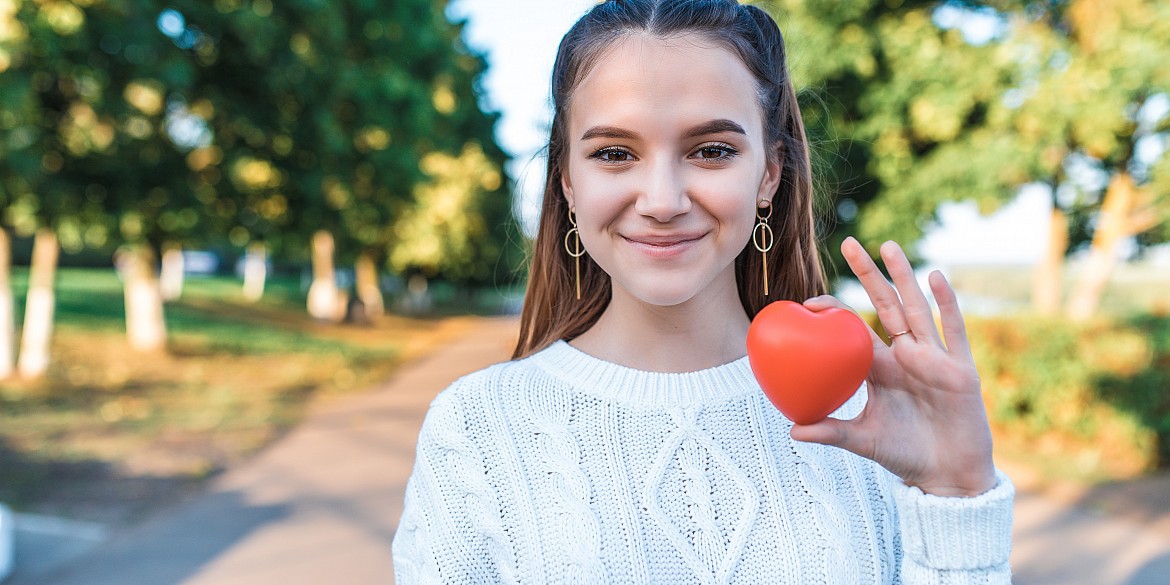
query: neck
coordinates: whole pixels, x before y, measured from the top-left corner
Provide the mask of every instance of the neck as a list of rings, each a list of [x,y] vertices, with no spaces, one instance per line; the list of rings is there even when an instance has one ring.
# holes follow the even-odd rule
[[[681,304],[672,306],[654,306],[641,301],[614,285],[612,300],[593,327],[570,342],[574,347],[597,358],[639,370],[658,372],[690,372],[727,364],[746,355],[746,337],[750,322],[739,300],[734,281],[730,279],[726,290],[709,290]]]

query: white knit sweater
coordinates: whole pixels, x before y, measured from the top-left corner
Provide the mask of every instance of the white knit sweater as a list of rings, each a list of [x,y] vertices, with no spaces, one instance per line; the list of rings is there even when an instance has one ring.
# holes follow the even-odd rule
[[[420,434],[416,464],[407,489],[404,514],[393,544],[397,583],[550,583],[576,585],[621,583],[930,584],[1008,584],[1013,486],[1002,474],[996,488],[976,498],[939,498],[906,486],[875,463],[835,448],[796,442],[789,437],[790,424],[763,396],[745,358],[723,366],[686,374],[643,372],[596,359],[561,341],[526,359],[497,365],[461,379],[434,400]],[[834,416],[853,417],[864,404],[864,390]]]

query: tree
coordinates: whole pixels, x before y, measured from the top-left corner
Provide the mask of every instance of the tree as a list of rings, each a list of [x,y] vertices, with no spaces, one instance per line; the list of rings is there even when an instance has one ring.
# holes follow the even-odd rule
[[[212,140],[199,157],[197,188],[238,247],[261,241],[283,258],[328,261],[335,255],[358,264],[358,279],[368,291],[372,272],[396,242],[396,218],[410,208],[415,186],[427,178],[418,163],[431,152],[460,153],[468,140],[476,140],[494,165],[502,165],[503,155],[492,139],[493,116],[482,113],[475,98],[475,80],[484,67],[482,59],[466,50],[460,39],[460,26],[446,21],[443,2],[424,0],[391,3],[357,0],[330,2],[221,1],[214,3],[177,1],[170,16],[177,22],[170,35],[197,61],[199,78],[188,98],[210,129]],[[331,313],[332,266],[318,265],[310,295],[323,313]],[[484,236],[499,240],[502,222],[496,222]],[[367,305],[380,304],[369,292]]]
[[[891,74],[890,56],[883,50],[884,32],[876,23],[899,21],[938,3],[913,0],[890,2],[883,0],[862,0],[847,2],[824,0],[771,0],[760,4],[775,17],[785,37],[790,70],[797,88],[813,158],[814,178],[817,182],[819,227],[835,273],[848,275],[848,270],[835,252],[845,237],[856,232],[863,208],[881,192],[882,183],[874,178],[872,145],[864,137],[865,114],[871,88]]]
[[[880,21],[882,52],[889,56],[890,74],[867,90],[861,136],[872,142],[870,171],[882,184],[881,195],[866,209],[862,230],[872,241],[892,237],[907,241],[917,239],[943,201],[975,200],[987,211],[1013,199],[1021,186],[1032,183],[1049,185],[1054,201],[1049,250],[1037,271],[1035,303],[1042,312],[1055,313],[1061,304],[1061,266],[1068,251],[1089,243],[1088,261],[1066,310],[1072,318],[1084,319],[1094,314],[1123,240],[1136,237],[1143,244],[1166,241],[1167,167],[1166,141],[1170,107],[1162,107],[1170,93],[1170,48],[1164,42],[1170,32],[1170,6],[1160,2],[1076,0],[1071,2],[1001,2],[979,8],[956,2],[924,6],[900,19]],[[973,16],[994,21],[994,36],[974,42],[966,39],[959,28],[939,25],[947,11],[968,18]]]
[[[153,3],[127,0],[107,3],[37,2],[5,2],[0,16],[0,121],[7,129],[0,144],[0,188],[4,194],[5,223],[21,235],[37,234],[21,360],[23,374],[36,377],[47,366],[53,307],[52,284],[58,245],[69,250],[108,246],[123,233],[149,220],[124,211],[171,199],[182,158],[164,133],[166,86],[181,81],[185,69],[171,58],[154,27]]]

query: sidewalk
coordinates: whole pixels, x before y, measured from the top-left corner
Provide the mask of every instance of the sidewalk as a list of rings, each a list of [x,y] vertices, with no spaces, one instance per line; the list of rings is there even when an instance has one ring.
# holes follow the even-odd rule
[[[57,569],[18,577],[5,585],[289,585],[332,583],[355,585],[392,583],[391,543],[401,509],[405,481],[413,464],[415,440],[425,409],[435,394],[457,377],[509,356],[518,325],[514,319],[487,319],[435,353],[403,369],[382,387],[317,410],[297,429],[249,463],[220,477],[203,495],[128,532],[108,538]],[[1063,500],[1025,493],[1017,499],[1013,561],[1016,585],[1170,585],[1170,513],[1158,500],[1144,513],[1125,515],[1095,511]],[[1100,499],[1082,500],[1106,509]]]

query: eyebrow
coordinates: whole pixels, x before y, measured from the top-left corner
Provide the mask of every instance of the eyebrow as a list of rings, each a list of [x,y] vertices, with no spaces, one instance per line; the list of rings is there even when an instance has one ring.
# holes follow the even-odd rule
[[[717,119],[700,124],[689,129],[683,136],[685,138],[692,138],[709,134],[728,133],[734,133],[744,135],[748,134],[740,124],[727,119]]]
[[[723,133],[734,133],[746,136],[746,132],[740,124],[727,119],[716,119],[695,126],[689,129],[683,134],[683,138],[692,138],[705,135]],[[634,140],[640,137],[637,133],[613,126],[596,126],[586,131],[582,136],[580,140],[587,140],[595,138],[604,138]]]

